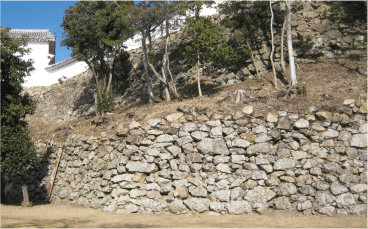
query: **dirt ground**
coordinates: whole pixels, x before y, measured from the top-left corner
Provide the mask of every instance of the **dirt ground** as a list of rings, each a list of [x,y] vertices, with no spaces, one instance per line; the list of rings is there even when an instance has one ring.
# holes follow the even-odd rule
[[[86,208],[72,205],[67,206],[43,205],[37,205],[33,207],[27,208],[11,205],[1,205],[1,228],[37,227],[56,228],[66,228],[70,227],[77,228],[174,228],[367,228],[367,220],[366,216],[336,216],[332,217],[324,216],[294,216],[276,215],[272,216],[264,215],[227,215],[221,216],[199,215],[151,215],[106,213],[99,209]]]

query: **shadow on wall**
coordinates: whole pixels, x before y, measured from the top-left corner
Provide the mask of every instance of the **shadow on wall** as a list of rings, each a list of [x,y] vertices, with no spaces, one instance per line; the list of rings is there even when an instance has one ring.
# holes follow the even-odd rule
[[[53,163],[50,162],[51,156],[56,150],[51,147],[40,149],[44,152],[39,153],[43,156],[42,157],[41,162],[38,168],[34,169],[29,172],[30,177],[31,177],[28,183],[28,192],[30,201],[35,205],[45,204],[46,202],[47,191],[48,185],[43,180],[48,176],[49,172],[51,173],[53,168],[50,167]],[[1,203],[11,205],[20,205],[23,200],[21,182],[20,178],[14,175],[4,174],[5,192],[4,190],[5,196],[1,196]],[[8,182],[13,181],[10,183]]]

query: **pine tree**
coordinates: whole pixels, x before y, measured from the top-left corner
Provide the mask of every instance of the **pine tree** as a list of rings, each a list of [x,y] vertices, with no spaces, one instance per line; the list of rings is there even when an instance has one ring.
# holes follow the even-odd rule
[[[40,161],[37,156],[34,144],[29,134],[27,122],[23,119],[27,116],[25,115],[34,113],[35,109],[35,102],[31,100],[29,94],[23,94],[23,89],[21,85],[24,81],[24,77],[32,68],[31,61],[25,61],[20,58],[30,51],[26,48],[27,42],[26,36],[19,39],[12,39],[7,33],[9,29],[1,29],[1,119],[1,169],[3,179],[3,172],[19,176],[22,182],[23,202],[23,206],[29,206],[28,190],[27,186],[28,176],[30,169],[37,168]],[[2,178],[2,200],[4,200],[4,183]]]
[[[233,62],[239,58],[232,48],[232,47],[227,44],[224,35],[224,28],[220,27],[215,23],[211,21],[211,17],[201,17],[200,12],[204,4],[212,4],[208,2],[194,1],[184,5],[183,9],[187,10],[187,17],[186,26],[184,30],[192,39],[186,44],[183,54],[189,57],[190,64],[193,66],[197,65],[197,77],[199,97],[202,97],[202,94],[200,80],[200,65],[204,62],[212,62],[217,65],[222,66],[227,63]],[[195,17],[188,17],[193,13]]]

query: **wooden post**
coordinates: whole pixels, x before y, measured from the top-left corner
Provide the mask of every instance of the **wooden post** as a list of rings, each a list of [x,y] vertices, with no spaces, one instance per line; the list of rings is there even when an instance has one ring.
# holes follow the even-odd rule
[[[51,175],[51,179],[49,184],[50,184],[48,188],[47,187],[47,192],[46,201],[49,201],[50,199],[53,186],[55,177],[56,177],[57,172],[60,160],[63,150],[64,149],[60,148],[58,150],[58,154],[56,159],[53,171]]]

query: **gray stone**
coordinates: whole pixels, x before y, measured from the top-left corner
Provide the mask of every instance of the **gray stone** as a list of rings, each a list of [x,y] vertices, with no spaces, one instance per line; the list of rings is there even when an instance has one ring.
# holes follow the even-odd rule
[[[166,148],[175,158],[178,154],[181,154],[181,148],[177,146],[170,146]]]
[[[350,189],[352,193],[363,193],[367,191],[367,184],[357,184],[352,186],[351,185]]]
[[[257,143],[261,143],[270,141],[272,138],[272,137],[266,134],[261,134],[261,135],[255,138],[255,142]]]
[[[227,208],[230,215],[234,215],[246,213],[251,213],[252,211],[252,207],[250,203],[246,201],[232,201],[228,203],[227,204]]]
[[[151,126],[151,127],[155,127],[159,124],[161,123],[161,119],[151,119],[147,121],[147,124]]]
[[[103,211],[105,212],[109,212],[110,213],[114,211],[116,211],[114,210],[118,207],[115,205],[107,205],[109,206],[104,206]]]
[[[367,212],[367,205],[365,204],[355,204],[357,205],[352,205],[348,206],[348,213],[355,215],[365,215]]]
[[[177,213],[188,209],[183,203],[183,201],[177,199],[172,202],[168,204],[170,212],[175,213]]]
[[[257,144],[249,146],[246,151],[248,155],[249,154],[250,155],[262,153],[267,153],[271,152],[273,148],[271,144],[267,143],[257,143]]]
[[[260,203],[264,204],[276,196],[276,193],[267,187],[256,186],[253,190],[248,191],[248,192],[244,198],[246,200],[253,203]]]
[[[335,197],[331,194],[328,192],[317,192],[315,196],[314,206],[317,207],[321,207],[325,206],[329,204],[331,204],[335,201]]]
[[[198,130],[198,128],[197,124],[193,123],[185,123],[183,127],[183,131],[185,131],[190,133],[194,131]]]
[[[295,160],[300,160],[306,158],[308,154],[306,152],[302,151],[294,151],[293,150],[292,155]]]
[[[231,155],[231,162],[236,164],[240,164],[244,163],[246,158],[245,157],[244,155]]]
[[[313,205],[311,201],[302,201],[304,202],[299,202],[297,205],[297,210],[301,211],[303,210],[310,209],[314,206]]]
[[[335,207],[331,206],[325,206],[327,207],[323,207],[318,210],[319,213],[322,214],[326,215],[331,216],[333,215],[335,211]]]
[[[278,124],[277,129],[288,130],[290,129],[291,123],[288,117],[281,117],[278,122]]]
[[[314,196],[316,192],[310,185],[304,185],[299,188],[299,192],[303,194],[304,195]]]
[[[328,129],[328,130],[322,133],[322,136],[325,138],[335,138],[339,136],[339,132],[335,130],[331,129]]]
[[[160,155],[160,151],[156,148],[148,148],[146,152],[147,154],[147,155],[155,157],[158,157]]]
[[[332,183],[330,189],[332,194],[335,195],[339,195],[343,193],[348,192],[348,191],[347,187],[343,185],[337,181],[336,181]]]
[[[183,113],[175,113],[171,114],[167,116],[166,115],[166,120],[171,123],[176,121],[182,117],[183,115]]]
[[[309,121],[306,120],[302,118],[300,119],[296,122],[295,121],[294,125],[297,129],[301,129],[308,128],[309,126]]]
[[[339,208],[345,207],[356,203],[356,202],[353,195],[350,193],[346,193],[339,195],[336,199],[336,203]]]
[[[226,211],[226,209],[227,203],[215,202],[211,202],[210,205],[210,210],[212,210],[218,212]]]
[[[324,164],[323,163],[322,170],[323,172],[327,173],[331,173],[336,172],[339,168],[340,170],[340,166],[335,162],[329,162]]]
[[[199,131],[194,131],[196,132],[192,132],[191,135],[194,140],[199,141],[203,140],[204,138],[208,137],[208,133]]]
[[[189,188],[189,193],[194,197],[207,197],[207,192],[206,188],[202,187],[203,186],[197,187],[192,186],[190,187]]]
[[[219,120],[215,120],[213,121],[208,121],[207,120],[206,125],[212,127],[216,127],[221,126],[221,122]]]
[[[210,133],[211,137],[222,137],[223,133],[222,128],[222,126],[217,126],[219,127],[215,127],[211,128],[211,129]]]
[[[149,173],[153,173],[157,171],[158,169],[158,168],[155,164],[151,163],[134,162],[130,161],[129,161],[126,166],[126,169],[130,172],[134,172]]]
[[[314,182],[312,185],[314,188],[320,191],[325,191],[329,189],[330,187],[330,185],[325,181],[316,181],[318,182]]]
[[[354,134],[351,140],[350,145],[353,147],[362,148],[366,148],[367,146],[367,134]]]
[[[232,141],[232,147],[236,147],[245,148],[249,146],[250,144],[251,143],[243,139],[236,139]]]
[[[251,179],[256,180],[268,180],[268,176],[267,176],[266,172],[258,170],[257,171],[253,171],[252,174]]]
[[[289,198],[285,197],[279,197],[277,198],[273,201],[275,205],[276,209],[281,210],[290,209],[292,206],[289,200]]]
[[[118,183],[122,181],[126,181],[129,182],[133,181],[133,180],[130,174],[122,174],[120,175],[115,176],[110,180],[114,183]]]
[[[165,134],[163,135],[161,135],[156,138],[155,143],[159,143],[170,142],[174,141],[173,137],[171,135]]]
[[[229,190],[221,190],[214,192],[214,195],[218,200],[222,202],[226,202],[230,201],[230,197],[231,191]]]
[[[274,170],[286,170],[291,169],[295,167],[295,160],[294,160],[290,158],[285,158],[277,160],[274,164]]]
[[[123,209],[118,209],[117,212],[119,214],[127,214],[134,213],[138,212],[139,209],[138,206],[137,206],[133,204],[127,204],[129,205],[125,205]]]
[[[185,200],[184,203],[189,209],[193,211],[194,210],[200,213],[204,212],[209,210],[210,201],[208,199],[196,198],[192,198]]]
[[[295,185],[292,183],[283,183],[277,187],[276,190],[277,194],[280,196],[289,196],[297,193],[297,189]]]
[[[229,173],[230,175],[231,171],[229,165],[221,163],[219,163],[216,167],[217,171],[218,171],[225,173]]]

